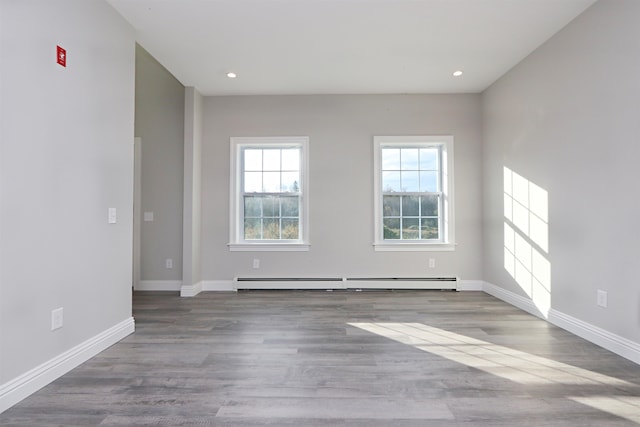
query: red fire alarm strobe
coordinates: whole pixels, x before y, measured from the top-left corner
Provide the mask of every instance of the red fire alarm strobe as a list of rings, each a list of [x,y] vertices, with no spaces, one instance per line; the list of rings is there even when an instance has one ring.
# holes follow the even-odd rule
[[[62,66],[66,68],[66,58],[67,60],[66,50],[58,45],[57,48],[57,63]]]

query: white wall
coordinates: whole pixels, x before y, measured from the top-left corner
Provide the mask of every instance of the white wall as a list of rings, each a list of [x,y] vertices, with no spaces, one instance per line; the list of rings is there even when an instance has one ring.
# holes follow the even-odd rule
[[[640,25],[640,2],[633,0],[601,0],[580,16],[497,82],[483,94],[485,227],[484,248],[485,280],[505,290],[523,296],[527,294],[504,269],[503,214],[503,166],[508,167],[548,192],[549,232],[549,249],[547,256],[551,269],[551,309],[640,344],[640,270],[639,255],[640,229],[636,225],[640,216],[640,200],[637,195],[640,172],[637,161],[640,157]],[[597,289],[608,291],[608,309],[596,306]]]
[[[185,124],[184,120],[185,102],[185,88],[178,80],[145,50],[139,44],[136,48],[135,132],[135,136],[141,137],[142,164],[141,179],[142,212],[153,212],[154,216],[153,222],[142,221],[141,226],[141,281],[173,281],[178,282],[182,281],[183,221],[183,177],[184,169],[183,158]],[[166,268],[165,259],[172,259],[173,269]]]
[[[451,274],[466,279],[481,279],[481,120],[479,95],[376,95],[344,96],[264,96],[204,97],[204,130],[202,168],[202,276],[204,280],[228,280],[240,275],[289,276],[429,276]],[[373,135],[426,135],[430,134],[452,134],[455,139],[455,173],[456,235],[458,246],[455,252],[373,252]],[[229,139],[233,136],[310,136],[310,238],[311,248],[309,252],[229,252]],[[261,260],[260,270],[254,270],[251,263],[255,257]],[[436,258],[436,269],[428,269],[428,258]]]
[[[106,2],[78,0],[1,1],[0,35],[2,58],[0,97],[0,191],[0,392],[2,385],[124,321],[131,319],[133,146],[134,88],[134,34],[132,29]],[[51,310],[64,307],[64,327],[51,332]],[[56,44],[67,49],[67,68],[56,64]],[[117,208],[117,224],[107,224],[107,214],[110,207]]]

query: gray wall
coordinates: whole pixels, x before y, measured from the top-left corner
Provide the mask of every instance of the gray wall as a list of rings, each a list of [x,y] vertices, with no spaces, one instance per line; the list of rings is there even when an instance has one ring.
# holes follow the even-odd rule
[[[640,217],[640,202],[637,196],[637,187],[640,177],[638,162],[640,155],[640,25],[640,2],[633,0],[601,0],[574,21],[497,82],[483,94],[485,230],[484,237],[485,280],[521,296],[526,294],[503,268],[503,167],[507,166],[532,182],[548,191],[549,213],[549,251],[547,255],[551,268],[551,304],[553,309],[640,343],[640,297],[638,251],[640,229],[635,225]],[[608,291],[608,309],[596,306],[597,289]]]
[[[314,276],[385,275],[423,276],[453,274],[465,279],[481,279],[481,132],[480,95],[376,95],[344,96],[253,96],[204,98],[204,130],[202,168],[202,276],[204,280],[229,280],[238,275]],[[455,138],[455,211],[457,248],[455,252],[373,252],[373,135],[425,135],[429,134],[452,134]],[[233,136],[310,136],[310,238],[311,248],[309,252],[230,252],[227,246],[229,235],[229,139]],[[260,270],[254,270],[251,263],[255,257],[261,260]],[[428,269],[428,258],[436,258],[436,268]]]
[[[106,2],[78,0],[1,2],[0,29],[2,60],[0,96],[0,195],[0,384],[5,383],[131,317],[132,249],[132,223],[134,83],[134,31]],[[51,332],[51,311],[59,307],[64,308],[64,327]],[[56,65],[56,43],[67,49],[67,68]],[[107,211],[116,207],[118,216],[116,224],[107,224]]]
[[[184,146],[184,209],[183,214],[184,218],[183,231],[183,285],[197,285],[201,280],[201,172],[203,117],[203,96],[193,87],[187,87],[185,91],[185,117]]]
[[[184,110],[185,104],[185,87],[177,80],[143,48],[136,45],[135,135],[141,138],[142,163],[141,180],[142,212],[154,212],[154,222],[141,222],[141,262],[140,269],[142,281],[155,280],[182,281],[183,185]],[[173,269],[166,269],[165,259],[173,259]]]

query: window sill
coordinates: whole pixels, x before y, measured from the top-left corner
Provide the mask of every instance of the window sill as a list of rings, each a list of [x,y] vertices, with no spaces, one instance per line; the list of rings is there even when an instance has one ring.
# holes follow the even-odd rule
[[[229,243],[228,246],[230,251],[258,252],[262,251],[281,252],[301,252],[310,250],[310,244],[304,243],[245,243],[241,244],[235,243]]]
[[[405,242],[391,243],[385,242],[383,243],[374,243],[373,246],[375,251],[422,251],[426,252],[433,251],[455,251],[456,243],[409,243]]]

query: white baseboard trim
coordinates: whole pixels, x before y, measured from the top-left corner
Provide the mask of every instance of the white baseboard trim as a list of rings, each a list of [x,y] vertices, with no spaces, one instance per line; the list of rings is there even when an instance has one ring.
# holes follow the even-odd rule
[[[460,279],[462,280],[458,280],[458,284],[457,289],[459,291],[483,291],[484,286],[484,282],[480,280],[464,280]]]
[[[542,319],[547,320],[547,315],[543,314],[533,302],[529,299],[507,290],[487,282],[483,282],[483,291],[526,312]]]
[[[198,283],[190,285],[182,285],[180,289],[180,296],[183,297],[193,297],[197,295],[201,292],[202,292],[202,282],[198,282]]]
[[[135,331],[134,319],[131,317],[97,335],[10,381],[0,386],[0,413],[4,411],[40,389],[124,338]]]
[[[232,280],[213,280],[211,281],[201,281],[195,284],[191,285],[183,285],[180,290],[181,297],[193,297],[204,291],[225,292],[233,292],[238,290],[234,288]]]
[[[221,291],[226,292],[233,291],[237,291],[233,285],[233,280],[212,280],[208,281],[202,281],[202,291]]]
[[[608,350],[635,363],[640,364],[640,344],[566,314],[554,309],[550,309],[547,317],[538,309],[532,301],[528,299],[484,281],[483,290],[487,293],[531,314],[546,320],[550,323]]]
[[[145,280],[139,282],[137,286],[134,287],[135,290],[140,291],[181,291],[182,281],[178,280]]]
[[[610,351],[634,362],[640,365],[640,343],[635,342],[602,329],[556,310],[552,309],[549,314],[549,322],[555,325]]]

